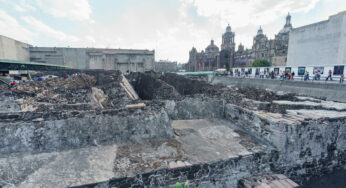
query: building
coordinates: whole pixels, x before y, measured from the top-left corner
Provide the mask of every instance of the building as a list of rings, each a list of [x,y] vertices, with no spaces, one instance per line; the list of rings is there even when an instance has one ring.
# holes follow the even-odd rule
[[[77,69],[95,69],[116,70],[120,70],[123,72],[129,71],[134,72],[142,72],[152,70],[154,71],[155,51],[145,50],[114,49],[90,48],[75,48],[53,47],[35,47],[0,35],[0,59],[5,59],[29,61],[61,65],[68,66]]]
[[[235,34],[236,33],[232,32],[230,25],[229,24],[226,28],[226,32],[222,35],[222,41],[220,55],[220,66],[217,68],[226,68],[228,63],[229,66],[232,66],[234,58],[235,48]]]
[[[211,44],[206,47],[205,51],[201,51],[199,54],[197,51],[193,46],[192,51],[191,49],[190,54],[188,66],[188,70],[191,71],[208,71],[216,69],[219,65],[219,57],[220,53],[219,48],[214,44],[214,40],[211,40]]]
[[[306,66],[317,65],[342,65],[346,64],[346,11],[329,17],[330,19],[316,23],[293,29],[290,34],[290,38],[288,52],[288,59],[287,66],[297,66],[302,65]]]
[[[158,72],[176,72],[178,68],[177,66],[177,62],[171,62],[167,60],[161,60],[155,63],[155,71]]]
[[[30,59],[30,49],[31,45],[0,35],[0,59],[6,59],[22,61],[29,61]]]
[[[259,28],[257,33],[253,39],[253,45],[251,49],[245,49],[243,45],[240,43],[236,52],[235,47],[235,33],[233,33],[229,24],[226,28],[226,32],[222,36],[221,52],[218,52],[218,47],[214,43],[213,39],[210,44],[205,51],[198,52],[195,47],[191,49],[189,56],[188,67],[190,71],[213,70],[220,68],[226,68],[226,64],[230,64],[231,67],[243,67],[250,66],[255,59],[266,59],[274,65],[278,66],[282,66],[286,64],[287,58],[288,44],[289,38],[289,34],[292,29],[291,18],[289,13],[286,18],[286,22],[282,30],[277,34],[276,34],[274,39],[269,39],[264,33],[262,27]]]

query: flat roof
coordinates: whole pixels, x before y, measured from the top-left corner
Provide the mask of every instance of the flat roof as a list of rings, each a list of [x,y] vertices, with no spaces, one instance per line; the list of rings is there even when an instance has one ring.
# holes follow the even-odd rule
[[[72,67],[67,66],[54,64],[42,63],[38,62],[24,61],[13,60],[5,59],[0,59],[0,64],[3,63],[12,64],[16,64],[33,65],[42,66],[53,67],[70,68]]]

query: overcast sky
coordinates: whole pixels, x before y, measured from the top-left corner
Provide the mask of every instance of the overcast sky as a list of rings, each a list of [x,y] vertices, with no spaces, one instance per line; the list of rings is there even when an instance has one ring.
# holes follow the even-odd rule
[[[219,47],[221,43],[221,36],[229,23],[236,35],[235,39],[237,47],[240,42],[250,49],[252,40],[260,25],[267,36],[271,39],[284,26],[286,13],[291,12],[293,28],[328,19],[329,16],[346,10],[346,0],[0,0],[0,34],[38,46],[100,47],[104,48],[155,49],[156,55],[156,60],[166,59],[183,63],[187,62],[189,50],[194,46],[199,50],[203,50],[213,38]]]

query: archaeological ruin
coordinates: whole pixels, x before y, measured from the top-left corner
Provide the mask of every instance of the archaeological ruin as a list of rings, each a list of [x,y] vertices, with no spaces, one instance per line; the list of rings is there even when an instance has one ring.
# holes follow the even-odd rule
[[[5,84],[0,85],[0,187],[64,187],[87,188],[130,187],[175,187],[177,182],[183,183],[188,182],[189,187],[296,187],[300,185],[306,185],[309,180],[323,176],[343,167],[346,163],[346,103],[299,95],[249,87],[230,86],[219,84],[212,84],[172,73],[160,74],[153,72],[124,74],[116,70],[66,70],[64,71],[38,72],[33,78],[48,74],[56,76],[43,81],[26,81],[12,87]],[[69,77],[63,78],[66,73]]]

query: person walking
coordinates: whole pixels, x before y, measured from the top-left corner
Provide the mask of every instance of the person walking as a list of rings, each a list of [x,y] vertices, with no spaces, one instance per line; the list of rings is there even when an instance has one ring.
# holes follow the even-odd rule
[[[304,77],[304,81],[309,80],[309,73],[310,72],[306,71]]]
[[[343,72],[340,76],[340,84],[343,84],[344,80],[344,76]]]
[[[321,74],[319,70],[318,70],[316,74],[315,75],[314,80],[320,80],[320,76]]]
[[[292,80],[294,80],[295,72],[293,70],[291,77]]]
[[[329,69],[328,76],[326,79],[327,82],[329,79],[329,77],[332,82],[332,71],[330,70]]]

